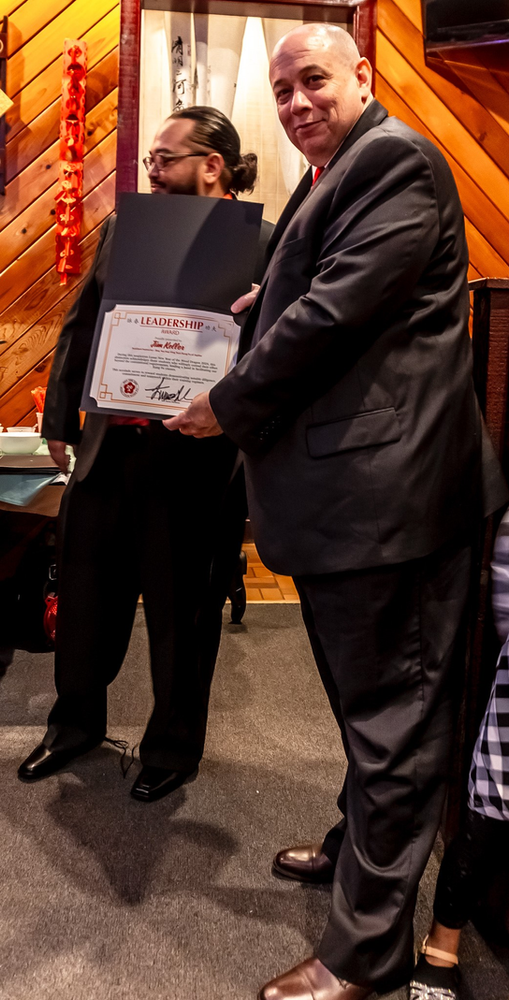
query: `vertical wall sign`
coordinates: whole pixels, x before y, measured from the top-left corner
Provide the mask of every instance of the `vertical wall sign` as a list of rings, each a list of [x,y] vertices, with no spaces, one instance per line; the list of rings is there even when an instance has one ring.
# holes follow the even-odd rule
[[[67,283],[67,274],[80,274],[80,259],[79,240],[82,216],[83,170],[85,131],[85,111],[87,56],[86,42],[65,39],[64,50],[59,152],[60,160],[58,188],[56,196],[56,267],[61,276],[61,284]]]
[[[5,93],[6,85],[7,49],[7,17],[3,17],[0,21],[0,195],[5,195],[5,172],[6,130],[5,113],[12,104],[12,102]]]

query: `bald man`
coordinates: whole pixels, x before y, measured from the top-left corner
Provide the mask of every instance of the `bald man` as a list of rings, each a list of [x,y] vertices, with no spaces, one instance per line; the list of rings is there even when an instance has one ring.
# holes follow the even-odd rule
[[[311,164],[278,223],[272,239],[272,256],[245,328],[244,356],[235,370],[168,426],[199,437],[223,431],[245,451],[250,515],[261,558],[273,571],[294,576],[316,662],[343,738],[349,765],[339,802],[343,817],[320,844],[282,850],[274,860],[278,874],[308,883],[333,881],[331,916],[315,955],[262,988],[259,1000],[359,1000],[397,988],[407,980],[413,967],[412,921],[418,884],[432,847],[443,807],[454,715],[454,679],[464,654],[472,533],[482,516],[505,503],[508,495],[488,441],[482,449],[483,428],[473,387],[468,321],[467,254],[461,205],[449,167],[434,145],[396,119],[371,97],[371,68],[342,28],[307,24],[290,32],[276,45],[269,75],[283,127]]]

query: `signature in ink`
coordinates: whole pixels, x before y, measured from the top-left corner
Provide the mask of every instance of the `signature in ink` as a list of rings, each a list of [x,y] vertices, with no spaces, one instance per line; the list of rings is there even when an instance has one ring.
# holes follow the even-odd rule
[[[165,383],[164,377],[162,377],[160,383],[152,389],[147,391],[151,400],[155,399],[159,400],[177,402],[184,402],[188,400],[191,392],[191,387],[186,387],[182,384],[177,391],[170,392],[166,391],[171,387],[172,383],[170,382]]]

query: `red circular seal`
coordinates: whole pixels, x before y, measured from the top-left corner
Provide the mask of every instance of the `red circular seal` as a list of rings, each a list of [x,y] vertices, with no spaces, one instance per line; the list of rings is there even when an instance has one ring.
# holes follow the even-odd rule
[[[123,395],[127,397],[133,396],[137,394],[139,388],[138,384],[134,379],[130,378],[131,379],[127,379],[122,383],[120,388]]]

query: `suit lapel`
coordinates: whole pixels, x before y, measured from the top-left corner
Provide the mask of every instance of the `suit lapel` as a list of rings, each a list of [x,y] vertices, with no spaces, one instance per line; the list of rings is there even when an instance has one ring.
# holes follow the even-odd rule
[[[248,315],[241,334],[241,340],[239,350],[239,360],[249,349],[252,337],[259,314],[264,291],[271,268],[271,259],[289,223],[309,195],[312,187],[312,168],[308,168],[284,209],[275,227],[267,246],[267,267],[261,283],[259,294]],[[330,162],[328,170],[332,169],[344,154],[365,134],[372,128],[378,125],[388,116],[388,111],[374,98],[360,117],[340,148]]]
[[[259,313],[264,290],[270,270],[270,261],[280,239],[287,225],[306,196],[310,189],[312,176],[312,170],[308,169],[291,196],[279,219],[267,244],[266,255],[267,265],[260,286],[259,293],[244,322],[240,336],[238,359],[240,360],[250,348],[252,336]]]
[[[380,124],[384,119],[388,117],[388,112],[375,98],[362,114],[329,164],[330,170],[338,161],[354,144],[357,141],[372,128]]]
[[[312,187],[313,169],[309,168],[305,173],[284,209],[275,227],[267,246],[267,258],[269,262],[287,226],[310,192]],[[328,169],[329,171],[355,142],[373,127],[381,123],[388,115],[387,110],[375,99],[370,103],[330,162]]]
[[[286,205],[278,221],[268,242],[266,254],[267,265],[256,301],[249,312],[242,330],[239,348],[239,360],[249,349],[253,331],[259,314],[264,289],[270,269],[270,262],[273,254],[288,224],[295,213],[307,196],[312,186],[312,169],[308,168]]]
[[[310,167],[305,173],[282,212],[272,234],[267,246],[267,258],[269,261],[283,233],[294,214],[309,192],[312,185],[312,170]]]

